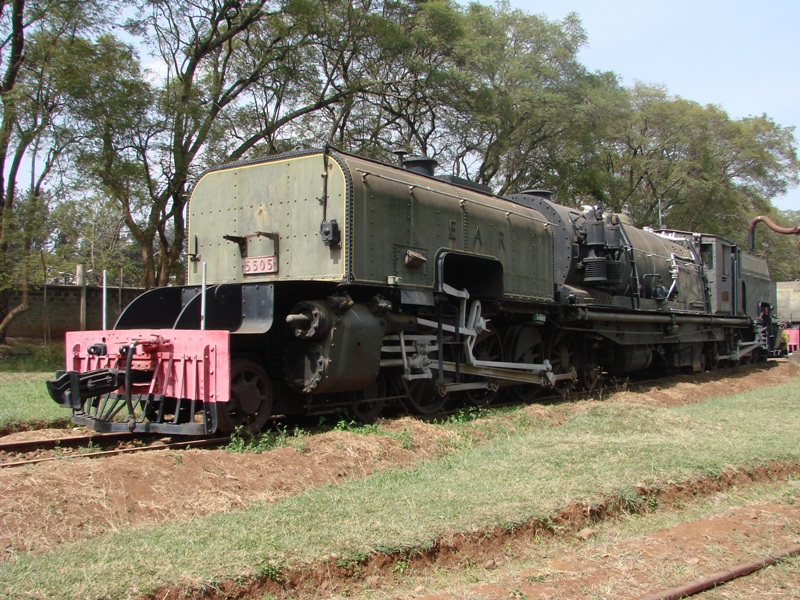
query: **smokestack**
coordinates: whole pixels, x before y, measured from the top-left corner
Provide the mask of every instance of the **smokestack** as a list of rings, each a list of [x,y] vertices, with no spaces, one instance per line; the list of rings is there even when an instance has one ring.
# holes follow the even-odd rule
[[[415,156],[403,159],[403,165],[407,170],[427,176],[434,176],[434,172],[438,162],[434,159],[423,156]]]

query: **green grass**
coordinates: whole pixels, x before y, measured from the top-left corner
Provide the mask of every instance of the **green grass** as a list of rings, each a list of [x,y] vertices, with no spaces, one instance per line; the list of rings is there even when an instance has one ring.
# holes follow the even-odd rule
[[[54,343],[47,346],[26,346],[27,353],[4,356],[0,359],[0,430],[8,431],[23,427],[27,424],[32,423],[54,426],[62,426],[68,423],[70,416],[69,411],[58,406],[48,395],[45,385],[45,381],[54,377],[55,371],[63,369],[65,364],[63,343]]]
[[[546,518],[574,500],[597,504],[607,495],[629,493],[633,486],[685,480],[698,473],[717,474],[726,466],[745,466],[768,460],[800,460],[800,390],[795,383],[672,409],[602,403],[574,416],[558,427],[512,430],[481,445],[464,448],[412,469],[385,472],[336,486],[325,486],[274,504],[260,504],[238,511],[198,519],[190,525],[176,523],[128,530],[72,544],[48,553],[23,555],[0,566],[0,589],[9,597],[65,598],[128,597],[176,582],[193,588],[223,579],[271,574],[279,577],[282,565],[323,559],[333,553],[353,561],[376,551],[400,551],[426,547],[447,533],[477,531],[496,526],[511,526],[533,518]]]
[[[0,373],[15,372],[39,372],[48,371],[52,373],[59,369],[63,369],[65,364],[64,349],[63,341],[44,346],[25,346],[17,350],[25,353],[4,355],[0,351]]]
[[[0,429],[7,430],[12,430],[28,423],[37,423],[54,426],[62,426],[69,421],[70,412],[56,404],[46,391],[45,380],[53,378],[53,372],[19,373],[14,372],[8,373],[0,371]]]
[[[244,432],[240,427],[231,436],[229,444],[225,446],[228,451],[239,453],[262,453],[276,448],[291,447],[301,452],[304,450],[309,433],[299,427],[291,430],[278,422],[272,428],[254,435]]]

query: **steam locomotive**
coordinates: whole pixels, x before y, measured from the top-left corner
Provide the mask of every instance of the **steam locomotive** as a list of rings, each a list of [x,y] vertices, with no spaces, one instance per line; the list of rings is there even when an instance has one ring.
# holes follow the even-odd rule
[[[129,305],[111,330],[71,332],[66,337],[67,369],[47,384],[54,401],[72,411],[74,422],[102,432],[125,431],[191,435],[261,430],[272,415],[310,414],[346,410],[361,421],[374,421],[387,404],[399,403],[418,415],[437,413],[448,401],[487,406],[499,394],[530,402],[543,390],[590,386],[601,374],[624,375],[654,366],[697,371],[769,356],[779,335],[775,318],[776,291],[764,261],[748,254],[726,239],[708,234],[635,228],[624,216],[595,207],[579,209],[558,205],[545,192],[530,190],[502,197],[466,179],[434,175],[432,160],[405,156],[399,165],[386,164],[327,147],[223,165],[202,174],[190,198],[187,286],[150,289]]]

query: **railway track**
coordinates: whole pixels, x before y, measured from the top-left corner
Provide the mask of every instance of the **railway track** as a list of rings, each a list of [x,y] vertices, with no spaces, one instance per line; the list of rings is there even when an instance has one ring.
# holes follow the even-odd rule
[[[0,442],[0,468],[9,468],[81,457],[86,459],[169,449],[208,448],[218,447],[230,442],[231,437],[198,438],[189,440],[165,441],[163,437],[124,433],[94,434],[90,435],[70,436],[55,438]],[[646,374],[638,374],[628,379],[614,379],[600,378],[588,389],[572,390],[538,396],[531,403],[549,404],[589,399],[595,393],[611,393],[623,390],[639,391],[652,385],[663,385],[666,379]],[[291,428],[300,428],[310,433],[330,430],[329,426],[310,425],[303,417],[296,419],[289,419]],[[455,410],[451,407],[432,415],[418,416],[423,421],[436,421],[448,417],[470,405],[464,404]],[[501,396],[486,408],[495,409],[520,405],[521,401],[508,399]],[[277,421],[286,423],[284,418]],[[485,407],[475,406],[479,410]]]
[[[224,437],[166,442],[159,438],[146,438],[125,433],[115,434],[102,434],[16,441],[0,443],[0,468],[10,468],[74,458],[95,458],[149,451],[219,446],[229,442],[230,438]]]

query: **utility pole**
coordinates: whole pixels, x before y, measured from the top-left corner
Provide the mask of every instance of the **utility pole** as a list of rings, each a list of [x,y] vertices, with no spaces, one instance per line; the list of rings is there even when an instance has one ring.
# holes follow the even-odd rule
[[[80,288],[80,302],[79,325],[81,331],[85,331],[87,327],[87,291],[85,273],[85,266],[82,264],[78,264],[76,272],[76,283]]]

